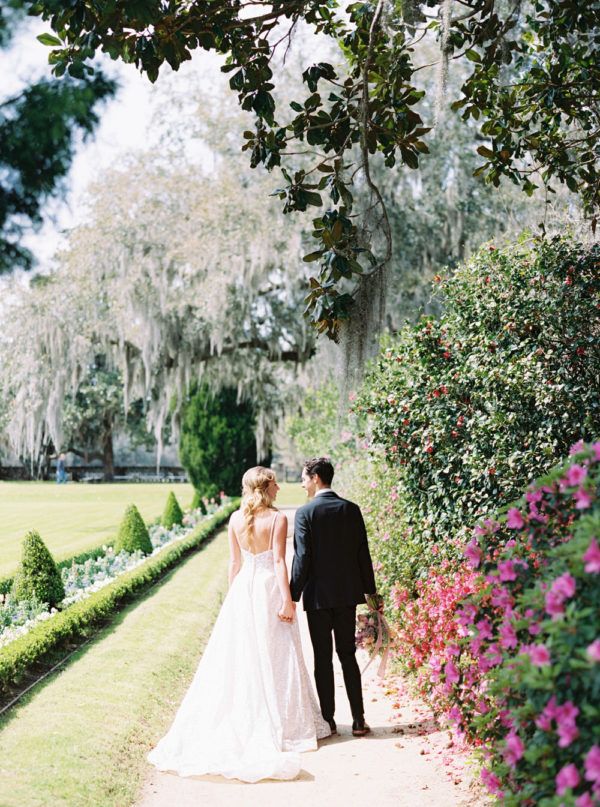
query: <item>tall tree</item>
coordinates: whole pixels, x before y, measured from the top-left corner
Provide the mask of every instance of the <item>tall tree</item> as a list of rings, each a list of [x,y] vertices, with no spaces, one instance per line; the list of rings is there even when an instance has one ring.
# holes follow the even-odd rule
[[[111,97],[116,89],[115,82],[98,72],[94,75],[86,75],[82,67],[73,71],[81,76],[59,80],[50,76],[34,82],[13,96],[1,100],[0,108],[0,274],[18,268],[31,268],[34,259],[31,252],[22,242],[23,236],[39,227],[43,223],[44,206],[48,199],[60,192],[72,162],[77,137],[91,135],[98,122],[97,108],[100,102]],[[0,11],[0,47],[9,48],[13,36],[23,23],[28,3],[18,0],[9,0]]]
[[[59,269],[44,282],[25,288],[14,282],[10,288],[15,300],[7,311],[0,336],[0,384],[7,409],[7,432],[14,450],[23,457],[37,457],[50,440],[55,447],[65,445],[69,425],[65,417],[69,400],[88,385],[89,371],[99,353],[106,357],[106,370],[121,373],[124,411],[141,398],[148,406],[148,420],[160,445],[165,423],[170,414],[176,419],[185,391],[200,377],[215,391],[222,387],[241,389],[252,402],[256,420],[256,439],[263,455],[269,452],[270,423],[282,410],[289,369],[310,357],[315,343],[309,328],[298,314],[304,291],[295,271],[304,238],[300,225],[284,232],[276,202],[266,209],[256,209],[255,198],[260,186],[244,182],[236,165],[222,165],[218,175],[190,175],[189,164],[163,164],[163,155],[142,154],[106,176],[93,191],[88,220],[71,233],[67,250],[58,257]],[[114,399],[106,401],[105,415],[114,416]]]
[[[304,260],[320,262],[320,269],[310,280],[308,310],[319,331],[335,338],[350,314],[356,289],[385,270],[392,256],[392,235],[384,200],[371,172],[372,157],[378,154],[388,168],[397,163],[415,170],[429,150],[427,142],[434,121],[424,121],[419,105],[424,95],[414,76],[430,65],[418,63],[417,42],[430,35],[438,37],[442,95],[448,67],[455,59],[472,66],[454,105],[466,120],[476,120],[479,140],[471,144],[482,160],[476,171],[495,187],[504,176],[532,194],[538,181],[550,189],[556,180],[580,194],[587,211],[594,216],[600,201],[598,157],[600,67],[598,38],[599,0],[376,0],[350,3],[343,13],[337,0],[231,0],[170,0],[166,2],[116,4],[110,0],[73,0],[67,5],[56,0],[35,0],[30,10],[46,18],[58,35],[50,57],[57,75],[80,69],[97,49],[134,64],[154,81],[165,61],[176,70],[198,47],[225,55],[231,86],[243,108],[255,114],[255,127],[244,134],[252,166],[281,167],[283,179],[278,192],[285,212],[325,208],[314,221],[315,247]],[[302,75],[308,91],[291,105],[293,116],[277,107],[274,92],[274,52],[286,46],[301,22],[339,43],[347,59],[347,69],[341,73],[328,62],[308,64]],[[354,216],[354,177],[359,169],[369,189],[381,239],[369,242]],[[314,155],[309,171],[288,158],[299,150]]]

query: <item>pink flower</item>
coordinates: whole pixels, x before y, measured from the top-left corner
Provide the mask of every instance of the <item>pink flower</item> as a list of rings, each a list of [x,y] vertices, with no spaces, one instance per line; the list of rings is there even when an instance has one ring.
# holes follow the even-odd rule
[[[595,537],[593,537],[588,548],[583,556],[583,559],[586,563],[585,568],[586,573],[600,573],[600,547]]]
[[[500,788],[501,782],[495,774],[484,767],[481,771],[481,779],[489,792],[500,797],[502,796],[502,792]]]
[[[589,492],[583,488],[579,488],[574,494],[573,497],[576,503],[575,505],[576,509],[584,509],[588,508],[591,504],[592,500],[591,496]]]
[[[557,709],[555,696],[551,696],[543,710],[535,721],[537,727],[544,731],[550,731],[552,728],[552,720],[556,717]]]
[[[535,504],[540,502],[543,498],[543,494],[541,490],[537,489],[536,490],[528,491],[525,495],[526,501],[531,504]]]
[[[502,608],[507,608],[511,601],[511,597],[510,594],[506,588],[499,586],[492,589],[491,601],[492,605]]]
[[[545,595],[545,609],[548,614],[554,618],[564,613],[564,597],[557,593],[550,591]]]
[[[491,665],[495,666],[501,663],[503,659],[502,653],[500,651],[497,644],[494,643],[489,645],[486,655]]]
[[[510,560],[500,561],[498,564],[499,577],[500,581],[505,582],[512,581],[516,579],[516,572],[513,561],[509,559]]]
[[[506,748],[504,752],[504,758],[508,765],[515,768],[516,763],[522,758],[525,748],[521,739],[516,733],[510,733],[507,737],[506,744]]]
[[[574,595],[576,588],[576,580],[567,572],[555,579],[552,584],[551,589],[552,592],[561,594],[565,598],[569,598]]]
[[[584,760],[585,776],[585,780],[592,782],[600,782],[600,746],[595,745],[590,748]]]
[[[569,455],[572,456],[583,451],[585,447],[584,444],[583,440],[578,441],[572,445],[569,451]]]
[[[546,666],[551,663],[551,659],[550,654],[545,645],[536,645],[534,644],[529,647],[528,653],[532,664],[539,667]]]
[[[592,444],[591,448],[594,453],[594,456],[596,461],[600,461],[600,442],[596,442]]]
[[[564,794],[568,788],[575,788],[579,784],[580,778],[577,768],[574,764],[571,763],[564,766],[559,772],[556,777],[556,792],[559,796]]]
[[[485,619],[480,619],[475,625],[478,631],[478,637],[480,640],[487,639],[492,637],[492,626],[489,620]]]
[[[592,798],[589,793],[584,793],[575,800],[576,807],[594,807],[594,802]]]
[[[512,529],[522,529],[524,525],[524,521],[520,511],[516,508],[510,508],[507,513],[507,526]]]
[[[370,485],[371,489],[375,489],[379,486],[378,485],[376,481],[372,481]]]
[[[455,665],[452,661],[448,661],[444,667],[444,671],[446,678],[446,683],[453,684],[458,682],[460,677],[459,672]]]
[[[499,630],[500,640],[500,644],[503,648],[508,649],[516,647],[518,642],[515,630],[512,624],[506,622],[501,625]]]
[[[471,568],[476,569],[480,564],[482,556],[482,552],[476,541],[474,539],[469,542],[464,550],[464,554]]]
[[[588,657],[593,661],[600,662],[600,637],[591,643],[587,648],[586,652]]]
[[[587,469],[582,466],[578,464],[573,464],[568,470],[566,474],[566,480],[569,486],[577,486],[581,484],[587,475]]]
[[[575,720],[579,713],[579,709],[571,701],[567,701],[566,703],[556,708],[556,720],[559,739],[558,745],[562,748],[568,747],[579,734]]]

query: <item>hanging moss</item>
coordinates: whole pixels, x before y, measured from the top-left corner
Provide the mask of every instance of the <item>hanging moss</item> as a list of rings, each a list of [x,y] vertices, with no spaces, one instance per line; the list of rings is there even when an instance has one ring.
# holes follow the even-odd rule
[[[15,599],[22,600],[36,598],[52,607],[61,602],[65,595],[61,576],[53,557],[37,531],[30,531],[25,536],[22,547],[22,560],[13,585],[12,593]]]
[[[124,550],[131,553],[140,550],[145,554],[150,554],[153,549],[148,531],[139,511],[135,505],[131,504],[127,508],[123,517],[114,547],[114,551],[117,553]]]
[[[168,496],[167,500],[161,521],[162,526],[169,530],[176,525],[181,525],[183,522],[183,512],[174,493],[171,491]]]

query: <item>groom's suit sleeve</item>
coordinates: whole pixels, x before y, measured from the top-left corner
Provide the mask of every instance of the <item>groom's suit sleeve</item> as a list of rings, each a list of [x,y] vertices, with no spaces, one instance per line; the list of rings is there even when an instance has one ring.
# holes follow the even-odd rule
[[[310,543],[311,545],[310,527],[305,514],[300,509],[296,513],[294,528],[294,554],[290,585],[290,589],[293,601],[298,602],[308,579],[311,559]]]
[[[358,523],[360,536],[359,542],[358,559],[364,594],[372,594],[376,593],[376,585],[372,561],[369,549],[366,529],[360,508],[356,505]]]

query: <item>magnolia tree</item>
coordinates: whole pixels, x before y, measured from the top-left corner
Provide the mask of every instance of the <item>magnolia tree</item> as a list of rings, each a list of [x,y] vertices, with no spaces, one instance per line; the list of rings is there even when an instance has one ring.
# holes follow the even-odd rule
[[[422,102],[427,92],[419,85],[420,72],[433,67],[440,72],[438,96],[459,111],[464,121],[476,123],[469,149],[478,154],[477,174],[496,187],[504,176],[531,194],[539,184],[551,191],[561,182],[580,195],[587,211],[593,216],[599,202],[598,147],[598,5],[571,0],[386,0],[342,4],[334,0],[234,0],[230,2],[189,0],[155,3],[115,3],[111,0],[72,0],[67,4],[53,0],[31,2],[31,12],[45,18],[54,31],[39,37],[52,48],[50,59],[56,75],[81,76],[93,70],[89,63],[98,50],[135,65],[154,82],[165,62],[177,70],[197,48],[223,55],[231,89],[254,120],[244,133],[250,164],[282,172],[277,191],[285,212],[315,210],[314,246],[304,259],[319,266],[309,281],[309,312],[318,330],[336,339],[342,324],[349,318],[356,294],[364,287],[363,273],[376,283],[392,258],[392,234],[385,202],[371,170],[374,162],[416,170],[427,159],[434,121],[424,117]],[[290,104],[278,105],[275,89],[283,72],[275,54],[285,50],[301,26],[339,46],[345,58],[342,68],[327,60],[314,62],[309,54],[301,70],[304,88]],[[469,71],[456,95],[446,93],[446,75],[454,61],[466,65]],[[365,238],[365,217],[355,218],[355,177],[359,177],[370,194]],[[433,62],[423,62],[417,44],[428,37],[436,39],[440,50]],[[311,157],[310,166],[296,159],[298,152]]]

